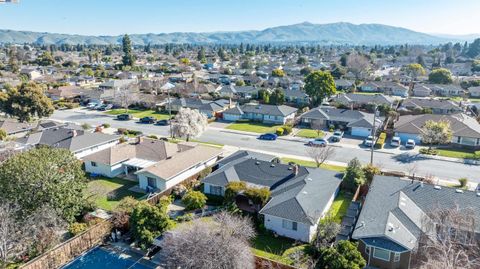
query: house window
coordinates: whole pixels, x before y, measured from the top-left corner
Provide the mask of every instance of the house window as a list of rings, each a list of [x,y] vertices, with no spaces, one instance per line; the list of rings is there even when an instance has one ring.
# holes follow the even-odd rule
[[[148,187],[155,188],[157,188],[156,179],[151,177],[147,177],[147,183]]]
[[[297,222],[295,222],[287,220],[282,220],[282,226],[285,230],[286,229],[297,231]]]
[[[365,249],[365,253],[368,255],[370,255],[370,246],[366,246]]]
[[[480,145],[480,138],[477,138],[476,143],[476,145]]]
[[[396,262],[400,261],[400,253],[396,252],[394,254],[394,262]]]
[[[373,251],[373,257],[379,259],[387,261],[390,261],[390,251],[378,248],[374,248]]]
[[[461,136],[457,137],[457,143],[459,143],[460,145],[461,141],[461,137],[459,137]]]
[[[93,167],[97,167],[97,163],[95,162],[91,162],[91,166]]]
[[[221,196],[222,194],[222,187],[218,186],[216,186],[210,185],[210,194],[215,195]]]

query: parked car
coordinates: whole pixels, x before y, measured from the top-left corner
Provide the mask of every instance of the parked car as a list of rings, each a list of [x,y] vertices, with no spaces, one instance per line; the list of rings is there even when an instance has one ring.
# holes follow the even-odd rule
[[[277,139],[277,135],[273,133],[266,133],[261,135],[260,134],[259,139],[264,140],[275,140]]]
[[[109,110],[113,108],[113,105],[111,104],[106,104],[102,105],[100,108],[96,109],[100,111],[105,111]]]
[[[406,148],[409,149],[414,149],[416,145],[415,141],[412,139],[408,139],[405,145]]]
[[[121,115],[117,115],[117,120],[121,120],[123,121],[132,119],[132,116],[129,114],[119,114]]]
[[[97,103],[91,102],[87,104],[86,107],[88,109],[94,109],[94,107],[95,107],[99,104]]]
[[[157,120],[153,117],[147,116],[146,117],[140,118],[139,122],[142,123],[146,123],[150,124],[155,122]]]
[[[98,110],[99,110],[105,105],[101,104],[97,104],[96,106],[91,109]]]
[[[165,126],[169,125],[170,121],[171,120],[159,120],[158,121],[157,120],[155,124],[157,125],[164,126]]]
[[[309,141],[307,145],[309,146],[320,147],[324,147],[328,145],[328,141],[322,138],[319,138]]]
[[[395,137],[392,138],[390,144],[390,146],[395,147],[399,147],[401,145],[401,141],[400,137],[395,136]]]
[[[338,142],[343,138],[344,132],[340,130],[336,130],[333,134],[331,138],[331,141],[334,142]]]
[[[368,147],[371,147],[373,145],[374,141],[373,135],[372,137],[371,135],[369,136],[364,140],[363,144]]]

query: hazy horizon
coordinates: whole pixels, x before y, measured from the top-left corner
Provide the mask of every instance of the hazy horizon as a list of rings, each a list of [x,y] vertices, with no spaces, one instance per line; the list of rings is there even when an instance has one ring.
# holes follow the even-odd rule
[[[465,35],[480,34],[480,17],[475,14],[480,8],[480,1],[468,0],[458,2],[447,0],[428,1],[406,0],[399,2],[387,2],[379,0],[328,2],[309,0],[300,1],[286,0],[264,0],[260,1],[246,0],[232,2],[211,0],[147,1],[148,0],[124,1],[105,0],[99,1],[92,0],[74,1],[48,0],[21,0],[16,4],[0,4],[0,29],[86,35],[104,35],[113,36],[126,33],[135,34],[185,32],[224,32],[258,30],[274,27],[301,23],[306,21],[316,24],[324,24],[340,22],[347,22],[355,24],[381,24],[404,28],[423,33],[441,35]]]

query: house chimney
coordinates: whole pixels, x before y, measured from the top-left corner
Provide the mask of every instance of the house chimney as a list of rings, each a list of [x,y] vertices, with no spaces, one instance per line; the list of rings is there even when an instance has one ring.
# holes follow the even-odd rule
[[[71,133],[72,133],[72,137],[76,137],[77,135],[77,131],[76,130],[72,130]]]
[[[293,167],[293,172],[294,176],[298,175],[298,172],[299,168],[297,164],[296,163]]]
[[[228,107],[229,109],[232,108],[232,100],[233,99],[229,98],[229,103]]]
[[[138,136],[137,139],[137,144],[138,144],[142,143],[144,139],[143,136]]]

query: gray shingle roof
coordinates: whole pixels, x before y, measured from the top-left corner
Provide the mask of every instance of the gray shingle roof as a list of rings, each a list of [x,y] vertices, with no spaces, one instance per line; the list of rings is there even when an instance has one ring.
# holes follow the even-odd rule
[[[362,105],[371,104],[375,103],[379,105],[390,105],[394,102],[393,101],[392,99],[382,94],[368,95],[364,94],[349,93],[345,94],[341,94],[337,96],[331,98],[332,101],[340,103],[345,105],[354,104]]]
[[[462,111],[462,109],[454,102],[450,100],[440,99],[435,99],[427,98],[429,99],[421,98],[408,98],[410,99],[405,99],[402,103],[402,107],[411,108],[409,109],[417,108],[444,109],[448,109],[454,111]]]
[[[439,207],[444,208],[449,208],[453,206],[458,206],[471,209],[475,212],[477,231],[480,231],[480,199],[475,192],[469,191],[465,191],[462,193],[457,193],[455,189],[447,187],[436,188],[432,185],[424,183],[414,182],[395,177],[383,176],[375,176],[366,199],[358,220],[352,237],[355,239],[372,240],[381,247],[394,250],[398,245],[405,249],[411,250],[416,247],[421,232],[423,215],[435,208]]]
[[[255,104],[246,104],[242,106],[241,105],[241,110],[245,113],[257,113],[266,115],[277,116],[287,116],[291,114],[296,112],[298,109],[296,108],[284,105],[276,106],[277,105]]]

